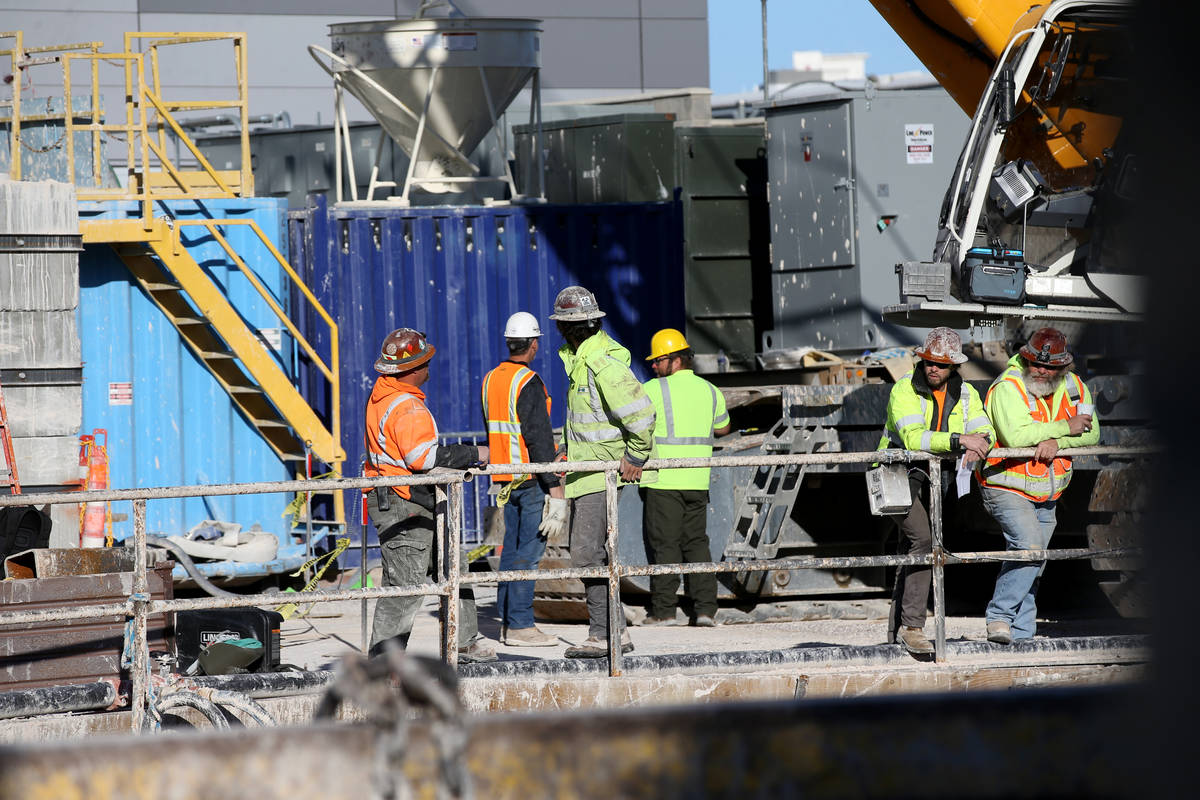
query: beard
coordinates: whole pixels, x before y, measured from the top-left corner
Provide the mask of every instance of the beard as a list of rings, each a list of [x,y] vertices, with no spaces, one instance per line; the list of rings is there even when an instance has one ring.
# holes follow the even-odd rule
[[[1063,381],[1065,376],[1061,374],[1049,379],[1039,379],[1033,376],[1029,369],[1025,369],[1022,376],[1027,391],[1031,394],[1037,397],[1046,397],[1052,395]]]

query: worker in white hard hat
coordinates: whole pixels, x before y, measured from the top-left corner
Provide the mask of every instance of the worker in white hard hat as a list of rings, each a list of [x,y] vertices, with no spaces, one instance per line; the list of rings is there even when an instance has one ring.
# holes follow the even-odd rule
[[[959,366],[968,360],[963,352],[960,334],[947,327],[938,327],[929,332],[922,347],[915,352],[917,362],[913,369],[898,380],[890,392],[885,430],[877,449],[920,450],[935,453],[961,453],[965,464],[971,465],[984,457],[996,438],[977,390],[959,375]],[[933,570],[928,565],[898,566],[889,617],[888,643],[898,642],[913,655],[926,656],[934,652],[933,645],[924,633]],[[923,465],[912,464],[908,473],[913,502],[907,513],[893,517],[901,533],[901,554],[926,555],[933,551],[929,515],[929,478]],[[947,490],[955,484],[952,480],[942,480],[943,489]]]
[[[600,327],[603,316],[593,293],[581,286],[569,286],[558,293],[551,316],[566,343],[559,350],[569,379],[564,437],[569,461],[619,461],[620,479],[628,483],[638,482],[653,449],[654,405],[630,368],[631,354]],[[605,545],[608,521],[603,472],[571,472],[565,478],[565,493],[570,502],[570,550],[573,567],[594,567],[609,564]],[[595,658],[607,656],[608,615],[607,582],[604,578],[584,578],[589,623],[588,640],[565,651],[566,657]],[[612,623],[622,628],[621,643],[623,653],[634,650],[621,613]]]
[[[655,407],[656,419],[654,432],[657,459],[711,457],[714,438],[729,434],[731,425],[722,391],[692,371],[693,352],[682,332],[666,327],[653,335],[647,360],[657,377],[645,383],[645,388]],[[643,532],[649,564],[699,563],[713,561],[706,529],[709,498],[710,469],[706,467],[659,469],[656,481],[640,488],[643,505]],[[714,627],[717,610],[717,582],[715,574],[698,573],[685,576],[685,589],[692,602],[692,618],[697,627]],[[650,578],[651,602],[644,625],[676,625],[679,575],[655,575]]]
[[[367,477],[405,477],[437,467],[463,469],[488,460],[488,448],[464,444],[439,444],[437,426],[424,401],[423,385],[428,381],[430,363],[436,351],[421,332],[406,327],[392,331],[383,341],[375,369],[379,374],[366,405],[364,432],[366,459],[362,473]],[[435,497],[432,485],[403,485],[365,490],[369,518],[377,530],[383,566],[383,586],[410,586],[423,583],[434,568]],[[371,654],[379,653],[389,640],[406,648],[416,615],[425,598],[417,596],[379,598],[376,605],[371,640]],[[458,658],[461,663],[496,661],[494,645],[479,634],[474,593],[463,585],[458,610]]]
[[[538,354],[542,332],[534,315],[520,310],[509,317],[503,331],[508,358],[486,374],[482,384],[482,400],[491,464],[547,463],[554,460],[556,448],[550,420],[551,400],[544,383],[530,365]],[[553,473],[532,474],[516,472],[490,476],[503,510],[505,530],[499,570],[537,570],[548,538],[566,535],[567,505],[561,479]],[[497,593],[497,607],[501,623],[501,641],[509,646],[532,647],[557,645],[558,640],[535,627],[532,605],[535,581],[499,581]]]

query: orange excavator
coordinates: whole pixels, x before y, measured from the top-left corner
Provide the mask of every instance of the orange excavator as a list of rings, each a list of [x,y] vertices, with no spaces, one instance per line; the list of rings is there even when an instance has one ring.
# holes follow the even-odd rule
[[[909,325],[949,324],[958,327],[994,321],[1136,321],[1142,312],[1142,279],[1127,255],[1125,214],[1136,188],[1136,159],[1127,146],[1123,122],[1132,100],[1130,21],[1134,4],[1128,0],[1062,0],[1032,4],[1027,0],[872,0],[873,4],[973,121],[942,208],[936,245],[930,261],[901,264],[902,302],[884,309],[885,319]]]

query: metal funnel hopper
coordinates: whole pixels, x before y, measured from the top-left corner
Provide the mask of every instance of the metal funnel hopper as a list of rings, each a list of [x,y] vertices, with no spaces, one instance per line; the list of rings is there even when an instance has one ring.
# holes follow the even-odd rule
[[[331,24],[332,59],[331,74],[376,117],[383,129],[409,154],[413,164],[407,184],[417,182],[430,191],[452,191],[455,178],[472,179],[479,170],[467,159],[492,128],[496,120],[540,66],[540,19],[447,17]],[[449,182],[437,182],[436,178],[451,178]]]

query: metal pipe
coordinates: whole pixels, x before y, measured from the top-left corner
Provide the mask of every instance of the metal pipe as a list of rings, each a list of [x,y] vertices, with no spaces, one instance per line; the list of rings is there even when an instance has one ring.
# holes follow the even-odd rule
[[[383,486],[437,485],[470,480],[479,475],[510,474],[518,467],[525,473],[574,472],[598,472],[619,467],[618,461],[574,461],[516,465],[501,464],[461,471],[434,472],[402,478],[391,476],[309,481],[302,480],[69,492],[16,496],[0,495],[0,507],[32,504],[36,505],[150,499],[183,498],[311,491],[325,492]],[[920,451],[886,450],[854,453],[828,453],[746,456],[716,456],[709,458],[652,459],[646,463],[645,469],[662,469],[688,467],[717,467],[772,466],[794,464],[853,464],[857,463],[927,461],[941,456]],[[1070,449],[1064,453],[1073,457],[1092,456],[1140,457],[1158,454],[1160,449],[1152,447],[1095,446]],[[1034,448],[998,448],[989,452],[989,457],[1032,457]]]
[[[460,597],[459,570],[461,542],[460,528],[462,513],[462,483],[455,483],[448,486],[448,491],[439,487],[436,494],[444,500],[447,513],[438,517],[439,537],[444,547],[445,558],[441,559],[443,578],[449,585],[449,591],[442,599],[444,611],[442,637],[443,658],[451,668],[457,667],[458,657],[459,601]]]
[[[768,30],[767,7],[767,0],[761,0],[762,54],[763,80],[763,103],[765,108],[769,101],[769,78],[768,55]]]
[[[115,704],[118,697],[116,688],[110,683],[103,682],[66,685],[0,692],[0,719],[6,719],[47,714],[105,709]]]
[[[618,487],[616,470],[606,470],[605,475],[606,530],[605,549],[608,569],[607,582],[607,642],[609,654],[609,676],[619,677],[623,671],[623,657],[621,641],[624,628],[624,612],[620,602],[619,581],[619,556],[617,548],[618,527],[617,522],[617,491]]]
[[[942,506],[942,472],[937,461],[931,459],[929,472],[929,490],[930,502],[929,513],[932,541],[932,590],[934,606],[934,627],[935,631],[934,658],[937,663],[945,662],[945,614]]]
[[[275,697],[311,693],[326,686],[335,679],[335,673],[331,670],[317,670],[315,671],[294,671],[270,673],[251,673],[190,677],[189,682],[201,688],[242,694],[254,698]]]
[[[131,676],[131,726],[134,733],[140,733],[144,727],[149,685],[149,660],[147,634],[147,609],[150,599],[147,576],[146,523],[146,499],[134,501],[134,525],[135,559],[132,597],[134,629]]]

